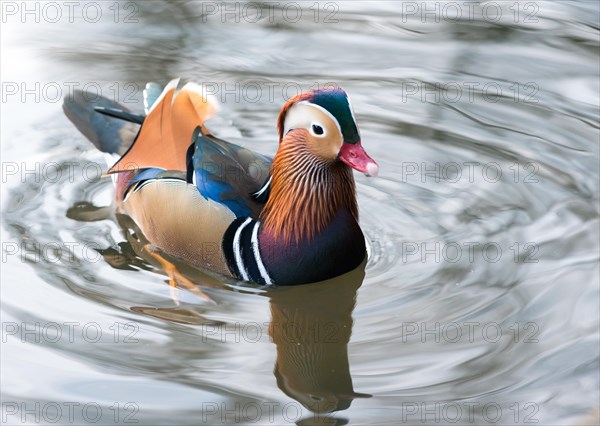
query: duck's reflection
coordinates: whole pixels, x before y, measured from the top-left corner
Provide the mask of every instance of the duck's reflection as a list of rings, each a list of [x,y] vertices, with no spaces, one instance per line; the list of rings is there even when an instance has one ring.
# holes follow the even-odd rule
[[[352,312],[355,305],[356,293],[364,278],[364,264],[355,270],[343,276],[322,283],[292,287],[280,287],[270,292],[270,301],[272,318],[269,329],[270,336],[276,345],[277,355],[274,372],[278,386],[282,391],[299,402],[311,411],[320,413],[347,409],[355,398],[369,397],[371,395],[354,392],[349,367],[347,346],[352,332]]]

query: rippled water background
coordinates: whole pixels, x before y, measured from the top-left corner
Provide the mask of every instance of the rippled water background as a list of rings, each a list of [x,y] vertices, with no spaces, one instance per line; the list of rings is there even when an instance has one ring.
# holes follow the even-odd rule
[[[70,23],[68,6],[56,1],[62,16],[55,24],[56,11],[39,7],[39,18],[2,5],[2,120],[2,416],[7,424],[38,423],[96,423],[204,424],[579,424],[599,409],[599,3],[550,1],[467,4],[460,2],[321,2],[318,17],[312,1],[284,5],[150,1],[113,3],[77,3]],[[357,177],[362,226],[370,242],[371,254],[364,277],[359,273],[320,285],[268,291],[229,283],[180,265],[214,302],[209,304],[185,289],[173,295],[158,265],[139,253],[140,242],[126,218],[113,216],[110,180],[98,177],[103,159],[62,115],[60,98],[69,94],[69,87],[87,88],[141,111],[141,91],[147,81],[165,82],[177,76],[208,84],[222,103],[221,115],[210,126],[218,135],[265,153],[276,152],[275,118],[286,97],[317,84],[338,83],[351,95],[365,146],[382,167],[379,178]],[[276,329],[292,324],[301,332],[291,337]]]

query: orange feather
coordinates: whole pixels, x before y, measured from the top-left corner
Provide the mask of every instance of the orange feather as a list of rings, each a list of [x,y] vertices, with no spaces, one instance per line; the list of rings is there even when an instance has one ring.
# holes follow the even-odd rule
[[[204,122],[216,112],[216,106],[199,91],[199,86],[189,83],[176,93],[178,80],[173,80],[165,89],[159,100],[145,119],[139,134],[134,144],[107,173],[113,173],[142,168],[155,167],[170,170],[186,171],[186,151],[193,142],[192,135],[197,126],[204,126]]]
[[[320,160],[310,153],[305,142],[306,131],[300,132],[296,131],[283,138],[271,169],[272,176],[270,197],[260,215],[265,231],[271,233],[276,238],[283,238],[287,244],[311,239],[326,228],[340,208],[345,208],[358,220],[358,208],[356,199],[355,184],[351,169],[341,162],[337,161],[331,162]]]

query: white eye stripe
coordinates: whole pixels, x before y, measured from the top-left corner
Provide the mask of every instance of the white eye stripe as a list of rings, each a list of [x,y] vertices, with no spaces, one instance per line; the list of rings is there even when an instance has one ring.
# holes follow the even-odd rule
[[[319,105],[311,103],[307,101],[301,101],[292,106],[288,112],[285,120],[284,129],[284,134],[287,134],[291,130],[299,128],[305,128],[312,132],[312,125],[313,123],[321,125],[325,131],[325,126],[322,126],[321,123],[315,123],[314,119],[315,119],[314,113],[311,113],[310,109],[313,108],[320,111],[331,119],[338,129],[340,137],[343,138],[340,124],[334,116],[327,110]]]

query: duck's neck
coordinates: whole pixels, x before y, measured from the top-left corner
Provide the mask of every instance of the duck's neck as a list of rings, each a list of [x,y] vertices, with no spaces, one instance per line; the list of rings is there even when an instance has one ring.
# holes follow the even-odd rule
[[[302,141],[290,138],[282,143],[274,159],[271,171],[271,188],[268,202],[261,213],[263,229],[277,239],[283,239],[286,243],[310,240],[326,229],[340,209],[346,209],[358,222],[358,208],[356,200],[355,184],[351,169],[340,161],[330,162],[320,160],[312,154]]]

